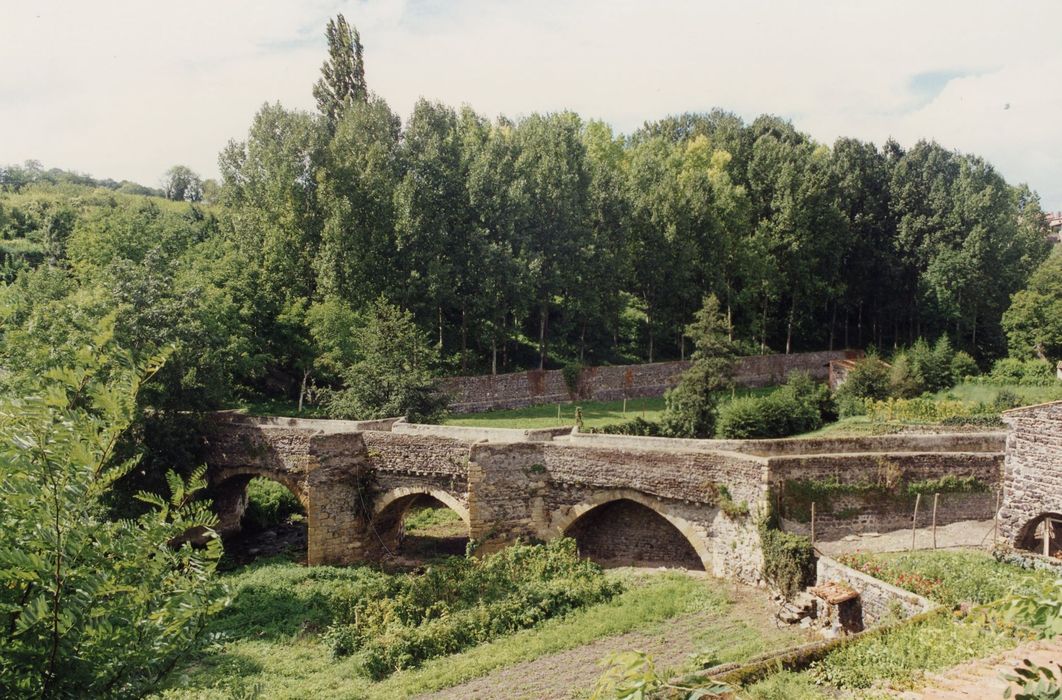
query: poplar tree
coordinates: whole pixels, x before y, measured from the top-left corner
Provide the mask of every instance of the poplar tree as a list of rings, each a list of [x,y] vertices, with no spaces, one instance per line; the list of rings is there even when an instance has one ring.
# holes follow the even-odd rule
[[[365,79],[363,59],[363,49],[357,29],[349,25],[341,13],[333,20],[329,20],[326,30],[329,54],[321,69],[322,76],[315,85],[313,91],[320,112],[325,117],[330,128],[334,128],[343,110],[354,101],[366,102],[368,95]]]

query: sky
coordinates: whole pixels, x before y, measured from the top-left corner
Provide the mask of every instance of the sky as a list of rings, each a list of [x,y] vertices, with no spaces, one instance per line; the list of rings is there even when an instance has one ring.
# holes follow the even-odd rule
[[[312,87],[325,55],[324,27],[329,17],[341,11],[362,34],[368,86],[405,118],[419,97],[472,107],[490,117],[571,109],[628,133],[646,122],[674,113],[725,108],[749,120],[762,113],[780,114],[824,144],[844,135],[881,143],[891,136],[907,147],[924,138],[987,158],[1012,183],[1026,182],[1040,193],[1045,210],[1062,210],[1062,40],[1062,1],[752,0],[717,1],[529,0],[524,2],[459,0],[184,0],[180,3],[121,0],[0,0],[0,164],[36,159],[46,165],[155,186],[172,164],[186,164],[206,177],[217,176],[217,155],[230,139],[242,139],[261,104],[278,101],[290,108],[313,109]]]

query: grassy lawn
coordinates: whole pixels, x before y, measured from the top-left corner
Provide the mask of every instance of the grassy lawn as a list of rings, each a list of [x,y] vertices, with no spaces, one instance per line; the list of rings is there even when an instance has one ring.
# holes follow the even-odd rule
[[[584,401],[534,406],[517,409],[500,410],[478,413],[449,415],[442,422],[449,425],[507,428],[543,428],[559,426],[574,425],[576,408],[581,408],[585,427],[600,427],[642,417],[650,421],[658,421],[664,412],[664,399],[660,397],[627,399],[625,414],[623,401]],[[776,387],[736,389],[733,396],[764,396],[774,391]]]
[[[934,397],[940,399],[954,399],[972,402],[982,402],[990,405],[1003,390],[1018,396],[1023,405],[1034,405],[1062,399],[1062,382],[1058,382],[1052,386],[1023,386],[1014,384],[1004,385],[982,384],[977,383],[963,382],[950,389],[939,392]]]
[[[733,604],[726,589],[715,582],[678,573],[649,573],[610,569],[605,575],[622,580],[627,589],[608,602],[591,606],[456,654],[427,661],[418,668],[397,672],[375,683],[361,670],[357,655],[335,659],[322,635],[330,620],[331,606],[375,590],[388,575],[370,568],[303,567],[287,562],[274,562],[245,568],[224,576],[233,594],[234,604],[213,622],[211,630],[224,640],[193,657],[176,672],[164,698],[233,698],[256,693],[268,698],[399,698],[449,687],[523,661],[578,647],[599,639],[636,631],[666,637],[668,619],[700,613],[710,622],[693,635],[721,661],[739,660],[787,642],[792,633],[769,634],[726,612]]]

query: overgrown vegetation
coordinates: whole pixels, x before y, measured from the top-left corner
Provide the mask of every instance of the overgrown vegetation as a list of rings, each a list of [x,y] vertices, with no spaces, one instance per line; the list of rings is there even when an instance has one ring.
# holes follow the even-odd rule
[[[36,393],[23,399],[6,398],[0,406],[0,462],[5,467],[0,487],[0,661],[0,690],[5,697],[140,697],[154,689],[180,659],[203,645],[203,628],[210,616],[224,607],[227,599],[212,577],[221,554],[220,542],[208,529],[204,547],[194,547],[184,538],[189,529],[210,527],[216,522],[207,501],[198,499],[206,485],[200,468],[187,481],[168,471],[169,497],[138,493],[149,509],[137,519],[111,519],[103,502],[120,478],[137,466],[137,459],[115,460],[115,448],[133,421],[143,380],[159,372],[158,362],[141,371],[128,356],[112,346],[104,329],[97,345],[78,348],[75,365],[46,372]]]
[[[771,512],[758,525],[761,546],[763,553],[763,576],[770,585],[788,598],[811,583],[815,569],[815,556],[813,546],[809,538],[782,530],[778,527],[775,515]]]
[[[342,610],[326,635],[337,656],[359,652],[365,671],[376,680],[396,671],[417,666],[427,659],[450,654],[588,605],[606,601],[621,591],[616,583],[605,578],[597,565],[578,557],[574,540],[560,539],[545,545],[515,545],[483,558],[451,558],[427,568],[422,574],[394,579],[384,595],[358,599],[349,609]]]
[[[924,596],[949,607],[959,606],[964,603],[987,604],[1013,594],[1034,592],[1055,580],[1050,572],[1021,569],[1012,565],[999,562],[983,552],[971,551],[917,551],[908,553],[869,554],[861,553],[841,555],[840,561],[849,566]]]
[[[288,488],[276,482],[262,478],[253,478],[247,484],[247,506],[243,516],[242,526],[258,530],[262,530],[288,522],[295,516],[303,516],[303,509],[298,500]]]

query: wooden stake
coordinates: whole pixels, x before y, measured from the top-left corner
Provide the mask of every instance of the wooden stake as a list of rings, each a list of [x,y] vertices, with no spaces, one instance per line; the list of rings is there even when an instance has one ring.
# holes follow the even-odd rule
[[[627,399],[628,398],[624,397],[623,402],[623,415],[626,416],[627,412]]]
[[[939,493],[935,493],[934,495],[932,517],[932,546],[934,550],[937,548],[936,532],[937,518],[937,512]]]
[[[914,551],[915,547],[916,529],[918,511],[920,503],[921,494],[920,493],[916,495],[916,500],[914,508],[914,512],[912,522],[912,530],[911,551]]]
[[[558,403],[557,408],[557,417],[559,421],[561,418],[561,405],[562,404]]]
[[[1043,554],[1046,558],[1050,556],[1050,548],[1052,525],[1052,521],[1048,518],[1044,517],[1043,522],[1044,533],[1043,542]]]
[[[811,506],[811,543],[814,544],[816,539],[816,506],[814,501],[812,501]]]
[[[993,547],[998,541],[999,512],[1001,505],[1001,499],[1002,489],[997,491],[997,498],[993,521]]]

